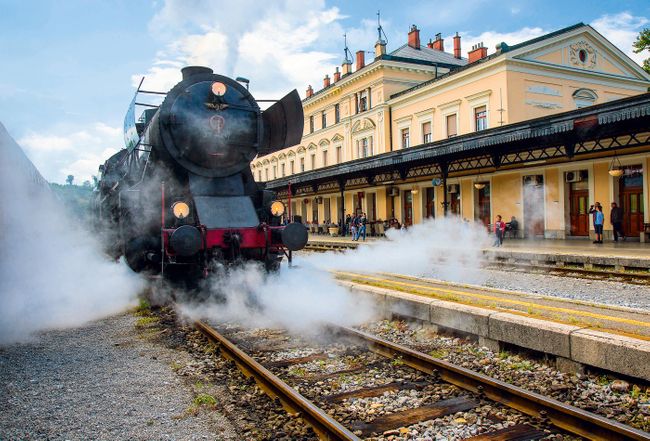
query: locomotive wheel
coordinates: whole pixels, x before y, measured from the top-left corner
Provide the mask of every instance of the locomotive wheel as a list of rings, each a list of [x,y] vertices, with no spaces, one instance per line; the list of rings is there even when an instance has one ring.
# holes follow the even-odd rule
[[[128,240],[125,245],[125,258],[130,268],[136,272],[140,272],[146,269],[153,269],[153,265],[147,258],[147,252],[159,252],[159,241],[149,236],[140,236]]]

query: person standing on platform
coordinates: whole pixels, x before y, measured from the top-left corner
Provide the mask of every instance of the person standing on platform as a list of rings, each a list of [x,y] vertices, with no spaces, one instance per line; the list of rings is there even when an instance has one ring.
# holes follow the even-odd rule
[[[358,229],[356,237],[356,241],[358,241],[362,234],[363,236],[363,241],[367,240],[366,239],[366,230],[367,218],[365,213],[362,213],[360,217],[359,218],[358,225]]]
[[[603,233],[604,215],[602,210],[602,206],[597,201],[596,205],[591,207],[589,212],[593,214],[593,221],[596,238],[596,240],[592,242],[595,244],[603,244],[602,237]]]
[[[345,220],[344,229],[344,236],[346,236],[350,233],[351,215],[348,213],[346,216]]]
[[[613,227],[614,242],[617,242],[620,235],[625,242],[625,236],[623,230],[622,224],[623,220],[623,211],[621,207],[618,207],[616,202],[612,202],[611,204],[610,221]]]
[[[506,225],[502,220],[501,214],[496,216],[496,221],[494,225],[495,239],[495,246],[500,247],[502,246],[504,236],[506,227]]]
[[[358,218],[356,214],[355,216],[351,218],[350,227],[352,240],[355,241],[356,241],[357,226]]]

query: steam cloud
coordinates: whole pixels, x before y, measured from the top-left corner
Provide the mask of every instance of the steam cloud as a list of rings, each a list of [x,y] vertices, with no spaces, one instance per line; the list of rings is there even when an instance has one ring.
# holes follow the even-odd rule
[[[144,286],[144,281],[131,272],[125,264],[111,262],[104,257],[98,243],[76,220],[67,218],[62,202],[57,200],[43,179],[15,142],[0,123],[0,256],[0,345],[31,339],[34,333],[42,330],[75,326],[123,310],[134,302],[137,294]]]
[[[362,300],[336,283],[332,271],[379,272],[394,272],[403,274],[432,276],[453,281],[469,281],[477,283],[481,277],[481,249],[489,243],[485,228],[481,225],[466,223],[457,218],[443,218],[416,225],[405,231],[388,230],[388,241],[381,241],[343,253],[329,252],[321,254],[298,255],[293,258],[297,268],[289,269],[284,265],[279,274],[265,275],[260,267],[252,264],[227,274],[213,277],[208,288],[224,297],[223,301],[181,305],[181,312],[192,318],[206,318],[220,321],[229,320],[252,327],[282,326],[296,333],[318,332],[318,324],[329,322],[350,326],[362,323],[374,317],[376,312],[373,304]]]

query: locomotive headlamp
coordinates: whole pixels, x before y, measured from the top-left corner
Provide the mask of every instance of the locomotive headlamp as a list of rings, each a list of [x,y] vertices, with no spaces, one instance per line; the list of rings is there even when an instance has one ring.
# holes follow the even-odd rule
[[[190,208],[188,204],[184,202],[180,201],[178,201],[173,204],[171,208],[173,213],[175,217],[179,219],[183,219],[187,217],[188,216],[190,212]]]
[[[270,210],[272,215],[278,217],[283,215],[285,211],[285,207],[284,203],[278,200],[272,202],[270,206]]]
[[[211,86],[211,90],[213,94],[217,96],[221,96],[225,95],[227,89],[226,85],[220,82],[213,82]]]

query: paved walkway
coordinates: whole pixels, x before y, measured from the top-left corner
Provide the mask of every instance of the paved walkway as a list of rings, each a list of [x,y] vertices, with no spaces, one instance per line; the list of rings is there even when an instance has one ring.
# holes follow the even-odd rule
[[[486,248],[485,251],[492,251],[501,253],[514,252],[580,256],[611,258],[646,259],[650,262],[650,243],[628,242],[609,242],[602,244],[594,244],[587,240],[555,240],[551,239],[533,240],[507,239],[501,248]],[[327,235],[320,235],[310,234],[309,243],[324,243],[338,244],[355,247],[359,244],[370,244],[377,241],[386,240],[385,238],[368,237],[366,241],[353,242],[350,237],[334,237]]]

